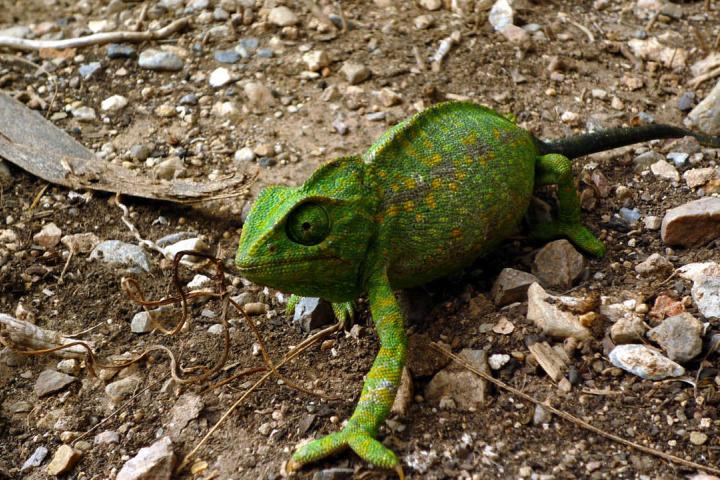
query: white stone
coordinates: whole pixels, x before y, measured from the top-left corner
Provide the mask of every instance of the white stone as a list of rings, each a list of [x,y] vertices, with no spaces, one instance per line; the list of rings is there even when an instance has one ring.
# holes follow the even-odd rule
[[[251,162],[255,160],[256,156],[252,148],[247,147],[243,147],[235,152],[234,156],[234,160],[239,163],[247,163]]]
[[[549,294],[537,283],[533,283],[528,290],[528,304],[527,319],[532,321],[547,335],[560,338],[574,337],[579,340],[588,339],[591,335],[590,330],[581,324],[578,317],[567,309],[560,308],[562,303],[569,306],[579,304],[581,300],[573,297],[553,296]]]
[[[109,97],[102,101],[101,106],[102,111],[108,111],[113,112],[118,111],[124,108],[129,103],[126,97],[119,95],[114,95]]]
[[[297,17],[288,7],[283,6],[279,6],[271,9],[268,16],[268,21],[272,24],[282,27],[296,25],[299,21]]]
[[[677,377],[685,374],[685,369],[680,365],[667,358],[655,350],[644,345],[636,344],[617,345],[609,354],[609,358],[613,365],[629,372],[642,378],[650,380],[661,380],[670,377]]]
[[[694,107],[685,120],[685,124],[689,127],[694,127],[708,134],[715,135],[720,134],[720,79],[711,91],[698,105]]]
[[[302,58],[305,63],[309,71],[317,72],[330,65],[330,57],[326,51],[322,50],[314,50],[304,54]]]
[[[175,462],[175,457],[172,448],[172,442],[170,438],[166,436],[157,441],[148,447],[141,448],[136,456],[126,462],[116,476],[116,480],[170,480]]]
[[[665,179],[674,182],[679,182],[680,178],[679,172],[677,170],[672,164],[663,159],[656,162],[652,164],[650,168],[653,174],[657,177]]]
[[[212,71],[209,77],[209,83],[211,87],[218,88],[230,83],[232,78],[230,72],[227,68],[223,67],[219,67]]]
[[[41,231],[35,234],[33,238],[34,243],[46,249],[54,247],[59,243],[63,232],[53,223],[48,223],[42,227]]]

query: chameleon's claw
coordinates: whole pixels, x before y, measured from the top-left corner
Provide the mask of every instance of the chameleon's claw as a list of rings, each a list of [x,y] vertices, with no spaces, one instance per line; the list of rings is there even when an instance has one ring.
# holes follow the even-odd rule
[[[285,469],[286,473],[290,476],[292,475],[299,470],[302,466],[303,465],[297,462],[292,458],[287,462]]]
[[[403,469],[401,465],[399,463],[394,469],[398,476],[399,480],[404,480],[405,478]]]

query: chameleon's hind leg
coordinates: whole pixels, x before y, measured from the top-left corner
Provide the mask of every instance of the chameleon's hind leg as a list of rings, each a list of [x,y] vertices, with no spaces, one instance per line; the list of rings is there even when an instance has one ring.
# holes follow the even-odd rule
[[[536,165],[536,184],[541,185],[558,185],[558,218],[551,222],[542,223],[534,226],[531,232],[531,238],[539,240],[547,240],[559,237],[566,237],[583,251],[601,258],[605,253],[605,246],[586,228],[581,223],[581,203],[574,182],[571,162],[567,157],[557,154],[548,154],[538,158]]]
[[[354,301],[347,301],[349,302],[332,303],[331,306],[336,318],[341,324],[342,328],[346,329],[353,325],[354,317]],[[288,317],[293,317],[294,315],[295,309],[302,297],[292,294],[289,298],[286,307],[285,312]]]

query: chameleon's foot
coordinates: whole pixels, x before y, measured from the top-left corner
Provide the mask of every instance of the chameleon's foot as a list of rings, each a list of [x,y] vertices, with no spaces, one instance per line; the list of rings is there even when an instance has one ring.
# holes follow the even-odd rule
[[[336,318],[343,328],[346,329],[353,325],[354,321],[354,304],[353,300],[348,302],[332,303],[332,308]]]
[[[294,315],[295,309],[302,297],[301,297],[292,293],[288,299],[286,306],[285,311],[286,316],[292,318]]]
[[[566,237],[581,250],[589,254],[599,258],[604,256],[606,251],[605,245],[599,240],[585,227],[580,224],[570,224],[555,221],[555,222],[544,223],[534,226],[530,236],[533,240],[546,241],[560,237]]]
[[[294,453],[286,468],[288,472],[295,471],[304,465],[313,462],[331,455],[349,447],[360,457],[367,462],[384,469],[395,470],[401,480],[405,478],[397,456],[389,449],[361,428],[348,426],[339,432],[333,433],[302,446]]]

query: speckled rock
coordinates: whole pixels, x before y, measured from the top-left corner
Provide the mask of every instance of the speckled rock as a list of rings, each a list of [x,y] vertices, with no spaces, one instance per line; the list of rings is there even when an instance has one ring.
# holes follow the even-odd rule
[[[609,358],[613,365],[629,372],[642,378],[650,380],[661,380],[670,377],[675,377],[684,375],[685,371],[683,367],[664,356],[655,350],[640,344],[617,345],[610,353]]]
[[[670,210],[664,216],[661,228],[661,237],[665,245],[689,247],[704,245],[713,240],[720,237],[720,198],[712,197],[706,197],[698,200],[692,201]]]

